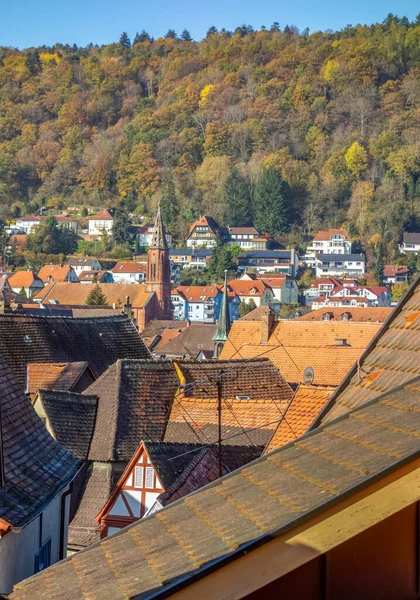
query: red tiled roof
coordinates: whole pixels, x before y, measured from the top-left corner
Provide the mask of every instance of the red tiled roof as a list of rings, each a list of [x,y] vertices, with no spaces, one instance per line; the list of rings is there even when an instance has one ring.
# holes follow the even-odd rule
[[[64,282],[72,270],[72,267],[68,265],[51,264],[49,265],[44,265],[41,269],[38,274],[39,277],[44,283],[52,280],[56,282]]]
[[[385,265],[384,270],[384,276],[387,277],[392,277],[396,275],[408,275],[409,271],[408,267],[404,265]]]
[[[228,285],[235,294],[240,297],[243,296],[261,296],[268,287],[268,285],[261,280],[244,280],[232,280],[228,282]]]
[[[28,288],[36,281],[43,282],[40,278],[31,271],[18,271],[11,276],[8,280],[11,287],[14,288]]]
[[[298,321],[322,321],[323,317],[326,313],[330,313],[330,320],[342,321],[342,315],[344,314],[349,315],[348,321],[357,322],[384,322],[388,316],[392,313],[393,308],[383,307],[330,307],[328,306],[311,311],[297,318]]]
[[[28,363],[27,370],[28,381],[27,382],[27,393],[32,394],[41,389],[50,389],[66,391],[70,391],[80,378],[88,366],[88,362],[82,362],[54,363]]]
[[[112,270],[113,273],[142,273],[146,271],[146,266],[144,263],[132,262],[117,262],[117,263]]]
[[[213,217],[205,215],[201,215],[200,218],[193,223],[190,228],[189,233],[192,233],[195,227],[200,226],[205,226],[209,227],[215,234],[219,229],[219,227],[217,223],[213,218]]]
[[[90,217],[89,216],[89,220],[113,220],[113,218],[110,212],[106,209],[105,209]]]
[[[210,298],[215,298],[221,291],[219,285],[213,284],[215,285],[197,286],[179,286],[172,290],[172,295],[179,295],[183,296],[186,301],[191,302],[196,302],[205,301]]]
[[[326,231],[321,231],[316,234],[314,238],[315,241],[319,241],[330,240],[332,235],[343,235],[347,241],[351,241],[351,238],[345,229],[331,229]]]

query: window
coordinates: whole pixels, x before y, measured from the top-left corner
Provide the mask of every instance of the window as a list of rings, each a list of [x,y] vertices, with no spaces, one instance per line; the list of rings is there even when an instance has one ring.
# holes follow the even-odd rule
[[[150,489],[154,487],[154,471],[153,467],[146,467],[146,476],[145,487]]]
[[[144,471],[144,467],[138,466],[135,467],[134,476],[134,487],[138,488],[142,488],[143,486]]]
[[[35,556],[34,573],[37,573],[50,566],[51,564],[51,539],[47,539],[41,546],[38,552]]]

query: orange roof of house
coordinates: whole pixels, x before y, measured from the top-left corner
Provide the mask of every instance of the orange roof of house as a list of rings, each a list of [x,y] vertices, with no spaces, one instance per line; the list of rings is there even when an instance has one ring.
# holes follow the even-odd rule
[[[198,286],[177,286],[171,293],[174,295],[182,295],[186,301],[191,302],[196,302],[205,301],[209,298],[213,298],[217,296],[221,291],[221,287],[215,284],[214,285]]]
[[[351,241],[351,237],[349,235],[346,230],[339,228],[341,229],[332,229],[325,231],[321,231],[316,234],[314,238],[315,241],[319,241],[330,240],[332,235],[343,235],[347,241]]]
[[[18,271],[8,278],[8,282],[12,288],[28,288],[36,281],[43,282],[40,278],[31,271]]]
[[[190,226],[189,233],[193,233],[192,232],[196,226],[206,226],[210,228],[213,232],[217,232],[219,229],[219,227],[217,223],[213,218],[213,217],[205,215],[203,215]]]
[[[92,289],[90,285],[80,285],[76,283],[66,282],[55,283],[49,284],[34,297],[46,304],[53,300],[57,302],[61,305],[84,305],[88,296]],[[129,297],[131,305],[136,308],[140,308],[146,305],[153,294],[146,291],[146,286],[142,284],[129,284],[105,283],[100,285],[101,290],[106,297],[108,306],[124,304],[127,296]]]
[[[312,366],[315,374],[314,384],[337,386],[381,327],[381,323],[362,323],[323,321],[310,322],[306,321],[280,321],[275,324],[267,344],[261,343],[261,322],[254,321],[238,320],[233,323],[227,340],[221,354],[220,359],[247,359],[259,356],[270,358],[288,382],[294,384],[302,383],[305,367]],[[336,340],[346,340],[346,345],[336,345]]]
[[[384,270],[384,276],[387,277],[391,277],[397,275],[405,275],[409,273],[409,269],[407,266],[403,265],[385,265]]]
[[[105,209],[90,217],[89,218],[88,220],[113,220],[113,217],[110,212],[106,209]]]
[[[144,263],[132,262],[117,262],[117,263],[112,270],[113,273],[141,273],[146,270],[146,266]]]
[[[41,389],[66,391],[70,391],[80,378],[88,366],[88,362],[71,362],[69,363],[28,363],[27,368],[27,393],[32,394]]]
[[[261,280],[242,280],[232,280],[228,282],[228,285],[235,294],[240,297],[243,296],[261,296],[268,287],[268,285]]]
[[[73,268],[68,265],[51,264],[49,265],[45,265],[39,270],[38,276],[44,283],[52,280],[56,282],[64,282]]]
[[[298,321],[322,321],[325,314],[330,314],[330,320],[341,321],[343,320],[343,315],[348,315],[348,320],[355,322],[377,322],[381,323],[385,321],[388,316],[392,313],[393,309],[390,307],[330,307],[328,306],[311,311],[297,318]]]
[[[95,277],[99,281],[107,271],[105,270],[100,270],[98,271],[82,271],[78,276],[79,281],[92,281]]]
[[[297,390],[293,399],[286,410],[283,419],[279,424],[264,452],[266,454],[284,445],[305,434],[312,423],[334,391],[334,388],[328,387],[319,387],[301,384]]]
[[[286,276],[282,277],[275,276],[277,277],[262,277],[258,279],[262,281],[263,282],[268,286],[274,288],[282,288],[285,283],[288,280]]]

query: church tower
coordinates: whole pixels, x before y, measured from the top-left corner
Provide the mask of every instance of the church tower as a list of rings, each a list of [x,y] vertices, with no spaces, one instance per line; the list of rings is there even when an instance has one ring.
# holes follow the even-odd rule
[[[159,205],[154,228],[151,244],[148,251],[148,258],[146,278],[146,288],[148,292],[155,292],[159,305],[159,314],[156,318],[163,319],[172,319],[171,291],[170,270],[169,251]]]
[[[213,358],[219,358],[223,348],[227,340],[231,325],[230,320],[228,302],[227,275],[227,271],[225,269],[225,274],[223,295],[216,332],[213,337],[214,345],[214,349]]]

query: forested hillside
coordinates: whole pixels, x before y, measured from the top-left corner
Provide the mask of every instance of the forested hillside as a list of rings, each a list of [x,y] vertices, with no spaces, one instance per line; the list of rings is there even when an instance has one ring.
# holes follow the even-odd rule
[[[404,226],[413,227],[420,214],[420,17],[414,23],[390,15],[381,25],[348,27],[339,32],[313,33],[276,25],[256,32],[245,26],[232,33],[211,28],[204,41],[190,41],[186,31],[180,40],[170,31],[165,38],[151,40],[146,33],[137,36],[134,44],[124,35],[119,43],[85,48],[61,46],[22,50],[0,48],[0,216],[4,218],[32,212],[38,207],[118,206],[141,215],[151,212],[161,197],[166,220],[180,237],[187,223],[201,213],[209,213],[226,225],[254,223],[271,234],[290,233],[297,241],[320,227],[346,225],[367,244],[376,233],[390,250]],[[270,205],[270,190],[282,189],[282,205]]]

